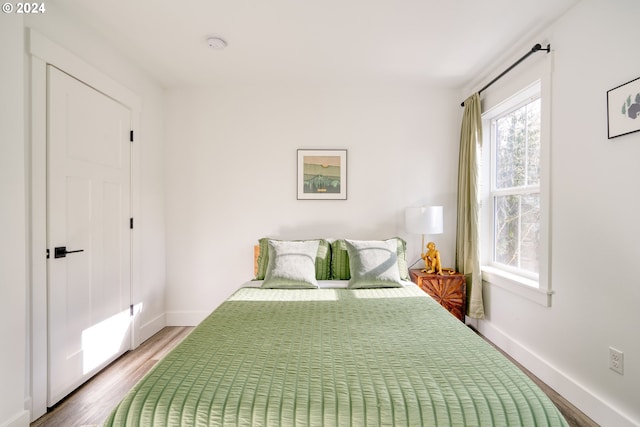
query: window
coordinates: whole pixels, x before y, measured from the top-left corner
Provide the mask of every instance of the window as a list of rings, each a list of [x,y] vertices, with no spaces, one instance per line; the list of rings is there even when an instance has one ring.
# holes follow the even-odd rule
[[[493,208],[492,262],[527,276],[538,274],[538,260],[540,212],[540,97],[526,100],[524,104],[491,119],[490,134],[492,158],[491,185],[491,201]]]
[[[548,174],[547,147],[548,142],[543,131],[544,121],[541,82],[537,82],[519,91],[483,114],[483,139],[481,177],[482,186],[481,197],[481,259],[484,280],[524,295],[530,295],[549,306],[550,289],[547,276],[548,266],[548,221],[547,208],[548,192],[544,192]]]

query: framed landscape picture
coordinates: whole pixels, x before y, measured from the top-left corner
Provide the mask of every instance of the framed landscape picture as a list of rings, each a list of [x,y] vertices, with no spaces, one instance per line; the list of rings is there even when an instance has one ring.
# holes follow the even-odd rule
[[[347,200],[347,150],[335,150],[319,149],[315,150],[303,149],[297,150],[297,200]]]
[[[640,130],[640,77],[608,91],[607,93],[608,137],[610,139]]]

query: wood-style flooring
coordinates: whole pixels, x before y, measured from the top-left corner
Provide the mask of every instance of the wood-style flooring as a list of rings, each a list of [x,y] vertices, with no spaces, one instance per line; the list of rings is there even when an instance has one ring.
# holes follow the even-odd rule
[[[126,353],[52,408],[47,413],[31,424],[31,427],[74,427],[100,425],[107,417],[124,396],[144,375],[147,371],[182,340],[194,328],[188,327],[165,327],[134,350]]]
[[[46,414],[31,424],[31,427],[45,427],[49,426],[74,427],[100,425],[122,398],[144,374],[168,352],[180,342],[194,328],[188,327],[166,327],[146,341],[136,349],[125,354],[110,365],[97,375],[59,403]],[[557,393],[517,363],[509,358],[536,382],[541,389],[548,395],[564,415],[571,427],[597,427],[598,425],[586,416]]]

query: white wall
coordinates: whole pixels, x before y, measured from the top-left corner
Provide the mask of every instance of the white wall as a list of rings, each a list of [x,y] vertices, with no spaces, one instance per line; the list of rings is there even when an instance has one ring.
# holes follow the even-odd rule
[[[551,308],[542,307],[495,287],[486,287],[487,320],[479,324],[480,330],[522,361],[535,373],[599,423],[607,426],[640,425],[640,342],[636,328],[640,321],[640,288],[635,277],[634,268],[640,258],[640,223],[637,219],[640,208],[640,192],[636,189],[640,178],[640,132],[611,140],[607,140],[606,91],[640,76],[640,58],[634,29],[640,16],[640,3],[634,0],[583,0],[543,34],[539,39],[548,39],[554,51],[554,69],[552,79],[551,262],[553,297]],[[610,345],[624,352],[624,376],[608,369],[608,349]]]
[[[24,411],[25,381],[24,373],[26,368],[25,354],[26,342],[25,336],[26,250],[25,154],[24,137],[24,96],[23,31],[22,18],[14,15],[2,14],[0,18],[0,55],[2,62],[0,69],[0,196],[2,200],[0,211],[0,234],[2,241],[0,253],[0,340],[2,347],[0,354],[0,426],[28,426],[28,413]]]
[[[384,238],[398,235],[407,239],[412,259],[419,257],[420,236],[408,236],[404,230],[404,208],[413,204],[434,203],[445,205],[445,234],[436,238],[445,264],[452,265],[455,236],[456,172],[460,106],[457,92],[417,86],[320,83],[306,86],[242,86],[214,88],[207,90],[173,90],[169,92],[167,115],[167,305],[170,323],[181,324],[197,322],[253,275],[253,246],[260,237],[299,238],[321,237]],[[300,148],[348,149],[348,201],[296,201],[296,152]]]

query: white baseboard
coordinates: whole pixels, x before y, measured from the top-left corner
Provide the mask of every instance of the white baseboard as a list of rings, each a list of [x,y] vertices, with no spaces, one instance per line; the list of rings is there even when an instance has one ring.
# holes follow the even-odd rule
[[[495,326],[487,321],[479,320],[475,326],[480,333],[516,360],[581,411],[601,426],[638,427],[638,423],[611,405],[552,365]]]
[[[210,312],[200,311],[175,311],[171,312],[166,312],[166,322],[167,326],[196,326],[210,314]]]
[[[25,397],[24,404],[24,409],[30,414],[32,414],[33,406],[32,398],[29,396],[27,397]]]
[[[28,427],[30,423],[30,415],[28,410],[24,410],[19,412],[12,417],[4,421],[0,421],[0,427]]]
[[[139,332],[140,342],[141,343],[145,341],[154,335],[167,325],[166,316],[165,312],[140,326]]]

